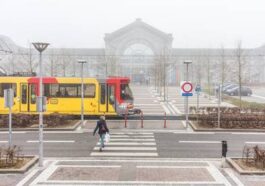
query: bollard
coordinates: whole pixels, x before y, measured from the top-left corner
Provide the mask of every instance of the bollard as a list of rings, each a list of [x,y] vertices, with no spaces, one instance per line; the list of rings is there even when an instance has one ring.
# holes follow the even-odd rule
[[[228,149],[227,142],[228,141],[223,140],[222,143],[222,161],[221,159],[222,163],[221,161],[222,167],[223,169],[225,166],[225,162]]]
[[[143,112],[141,110],[141,128],[143,128]]]
[[[164,112],[164,128],[166,128],[166,112]]]
[[[222,141],[222,157],[226,157],[227,153],[227,149],[228,151],[227,146],[227,141]]]
[[[128,110],[126,108],[125,115],[125,128],[127,128],[127,120]]]

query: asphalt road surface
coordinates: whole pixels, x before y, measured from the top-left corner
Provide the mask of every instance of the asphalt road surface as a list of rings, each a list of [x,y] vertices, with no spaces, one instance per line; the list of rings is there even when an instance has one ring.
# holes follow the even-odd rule
[[[219,158],[221,155],[221,145],[220,141],[227,140],[228,144],[228,156],[241,156],[243,148],[245,144],[265,144],[265,133],[234,133],[228,132],[224,133],[206,132],[188,132],[185,130],[171,130],[165,131],[157,130],[148,130],[144,131],[140,129],[132,130],[117,129],[111,131],[111,142],[108,143],[102,154],[98,154],[98,136],[93,136],[91,132],[83,132],[79,131],[73,132],[44,132],[44,157],[88,157],[92,156],[119,157],[149,157],[172,158]],[[14,132],[13,137],[13,143],[22,147],[24,154],[34,154],[38,155],[38,132]],[[0,132],[0,146],[8,146],[8,132]]]

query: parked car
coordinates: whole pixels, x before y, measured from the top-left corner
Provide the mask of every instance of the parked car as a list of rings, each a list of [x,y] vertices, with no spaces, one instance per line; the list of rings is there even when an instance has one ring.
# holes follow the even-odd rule
[[[233,83],[234,84],[230,84],[224,87],[223,89],[223,93],[227,93],[227,91],[236,87],[238,87],[238,85]]]
[[[241,89],[241,96],[251,96],[252,94],[252,90],[248,87],[242,86]],[[239,86],[235,87],[226,91],[227,94],[231,96],[238,96],[239,94]]]
[[[220,85],[215,85],[215,90],[217,94],[219,91],[219,86],[221,86],[221,90],[223,91],[226,86],[233,84],[234,83],[224,83],[222,87],[220,83]]]

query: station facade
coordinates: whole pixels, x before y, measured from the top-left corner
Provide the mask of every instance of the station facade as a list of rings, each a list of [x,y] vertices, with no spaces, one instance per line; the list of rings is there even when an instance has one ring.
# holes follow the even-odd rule
[[[134,83],[141,84],[148,84],[159,79],[166,79],[166,84],[174,85],[179,83],[184,77],[184,69],[183,60],[192,60],[192,65],[190,69],[190,80],[201,83],[207,79],[206,74],[210,75],[213,83],[220,82],[221,61],[225,60],[226,66],[226,70],[230,72],[227,77],[227,81],[232,81],[237,79],[236,73],[237,69],[235,67],[237,62],[236,53],[236,49],[207,49],[209,48],[199,49],[173,48],[172,44],[173,40],[172,34],[163,32],[144,22],[140,19],[137,19],[130,24],[111,33],[107,33],[104,38],[105,44],[105,48],[49,48],[45,53],[44,59],[48,65],[46,67],[46,75],[53,76],[78,76],[80,70],[76,63],[77,59],[84,59],[88,61],[85,72],[86,76],[129,76]],[[25,70],[25,65],[31,66],[26,69],[36,71],[37,65],[33,66],[34,62],[37,63],[37,53],[33,50],[18,46],[11,40],[4,36],[0,36],[0,49],[13,52],[2,52],[1,55],[0,67],[5,69],[8,73]],[[265,46],[252,49],[242,49],[242,59],[245,63],[244,69],[246,73],[244,81],[248,83],[256,82],[260,83],[265,82],[265,63],[264,65]]]

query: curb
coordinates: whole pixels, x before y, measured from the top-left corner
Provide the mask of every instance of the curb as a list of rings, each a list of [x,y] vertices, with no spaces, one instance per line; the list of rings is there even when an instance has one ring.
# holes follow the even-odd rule
[[[44,131],[74,131],[78,128],[81,123],[81,121],[77,121],[73,127],[67,128],[43,128]],[[38,128],[12,128],[12,131],[37,131],[40,129]],[[0,128],[0,131],[7,131],[10,129],[6,128]]]
[[[19,169],[0,169],[0,174],[7,174],[11,173],[22,174],[29,170],[31,167],[37,163],[39,158],[37,156],[33,156],[27,155],[29,156],[23,156],[26,157],[30,158],[32,157],[34,158],[29,161],[29,162]]]
[[[265,131],[264,129],[229,129],[219,128],[221,129],[215,128],[199,128],[194,124],[192,124],[194,123],[190,121],[190,125],[195,132],[255,132],[264,133]]]
[[[226,160],[239,174],[244,175],[265,175],[265,171],[248,171],[244,170],[236,163],[235,163],[233,159],[243,159],[241,158],[236,157],[232,158],[226,158]]]

